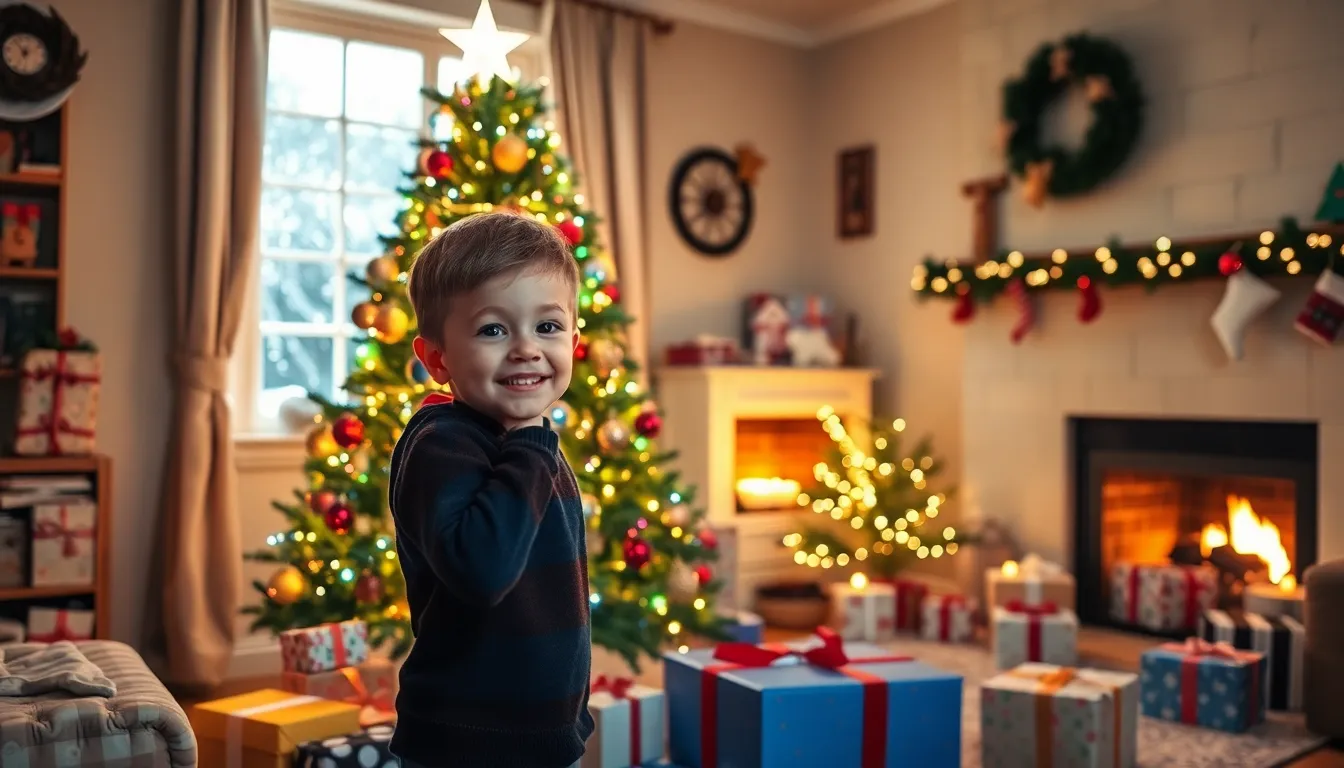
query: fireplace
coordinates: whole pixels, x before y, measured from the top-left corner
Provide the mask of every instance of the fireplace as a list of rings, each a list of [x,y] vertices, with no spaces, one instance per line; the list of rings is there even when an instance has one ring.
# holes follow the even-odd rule
[[[1318,439],[1315,423],[1070,418],[1069,426],[1074,522],[1073,564],[1078,586],[1078,614],[1085,624],[1114,625],[1109,612],[1109,573],[1114,563],[1207,563],[1220,571],[1219,605],[1238,608],[1246,584],[1264,580],[1287,587],[1316,559]]]

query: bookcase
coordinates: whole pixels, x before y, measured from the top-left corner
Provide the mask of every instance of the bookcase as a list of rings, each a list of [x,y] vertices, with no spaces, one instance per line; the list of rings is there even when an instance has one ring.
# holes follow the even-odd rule
[[[25,572],[23,585],[0,587],[0,618],[26,623],[29,608],[37,607],[93,611],[95,637],[107,638],[110,610],[111,460],[104,455],[31,457],[14,455],[15,430],[22,382],[19,372],[23,351],[66,326],[65,281],[69,273],[66,255],[66,190],[69,179],[68,138],[71,103],[68,99],[59,110],[36,120],[22,122],[0,121],[0,497],[11,496],[0,515],[15,519],[28,515],[28,532],[32,532],[32,509],[14,503],[7,482],[13,478],[61,480],[79,478],[87,481],[87,494],[96,508],[93,536],[94,578],[88,585],[31,586],[33,542],[28,540],[21,570]]]

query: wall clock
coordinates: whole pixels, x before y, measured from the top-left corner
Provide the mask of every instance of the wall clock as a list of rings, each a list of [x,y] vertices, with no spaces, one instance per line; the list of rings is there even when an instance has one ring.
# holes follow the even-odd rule
[[[738,148],[736,157],[714,147],[703,147],[690,151],[674,168],[669,187],[669,212],[678,233],[692,248],[707,256],[720,257],[730,254],[743,243],[750,231],[754,210],[752,186],[763,159],[748,147]]]
[[[80,72],[87,60],[87,52],[81,51],[79,41],[63,18],[53,8],[47,14],[25,3],[0,7],[0,117],[13,120],[33,120],[53,112],[63,104],[79,79]]]

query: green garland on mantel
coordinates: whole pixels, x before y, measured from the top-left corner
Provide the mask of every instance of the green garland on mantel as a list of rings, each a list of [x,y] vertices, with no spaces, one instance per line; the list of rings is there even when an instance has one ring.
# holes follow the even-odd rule
[[[1056,249],[1048,253],[1027,255],[1017,251],[1001,251],[999,258],[981,263],[950,261],[939,262],[929,257],[915,268],[911,286],[921,298],[958,298],[967,292],[976,303],[988,303],[1014,282],[1020,280],[1028,291],[1079,289],[1081,282],[1116,287],[1140,283],[1152,291],[1163,285],[1226,277],[1219,263],[1224,254],[1237,254],[1245,270],[1261,277],[1306,274],[1314,277],[1329,266],[1334,258],[1344,253],[1344,224],[1322,224],[1304,230],[1294,218],[1284,218],[1279,228],[1232,238],[1192,240],[1184,243],[1162,237],[1147,245],[1121,245],[1116,239],[1094,249]]]

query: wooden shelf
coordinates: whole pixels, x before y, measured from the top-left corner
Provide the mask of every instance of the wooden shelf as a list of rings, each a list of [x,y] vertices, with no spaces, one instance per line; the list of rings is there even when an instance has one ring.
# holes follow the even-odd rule
[[[0,266],[0,278],[43,280],[51,280],[60,278],[60,270],[53,268],[41,268]]]
[[[63,179],[63,174],[32,172],[14,172],[16,173],[0,174],[0,184],[57,187],[61,186]]]
[[[61,585],[34,587],[0,588],[0,601],[34,599],[75,596],[94,596],[98,591],[95,585]]]
[[[84,472],[93,472],[98,470],[102,457],[95,455],[88,456],[49,456],[35,457],[13,456],[0,456],[0,474],[51,473]]]

